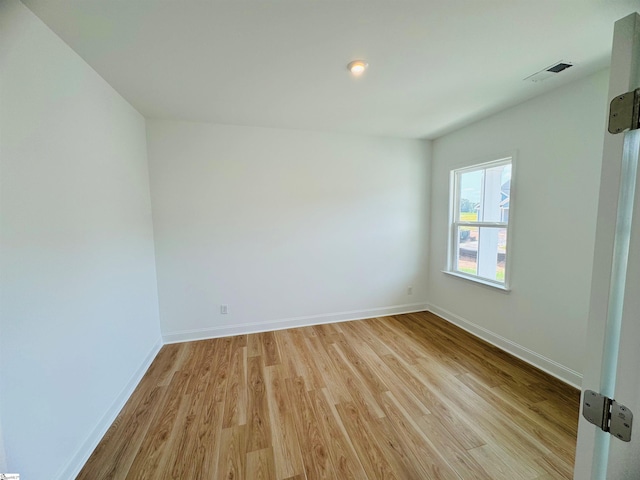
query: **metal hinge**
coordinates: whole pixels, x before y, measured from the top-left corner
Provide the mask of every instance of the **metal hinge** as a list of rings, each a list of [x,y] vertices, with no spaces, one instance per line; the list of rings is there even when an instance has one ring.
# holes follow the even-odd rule
[[[583,406],[583,415],[588,421],[623,441],[629,442],[631,438],[632,425],[633,421],[633,414],[628,408],[611,399],[591,390],[584,391]]]
[[[634,130],[640,128],[640,89],[637,89],[617,96],[610,102],[610,107],[608,127],[608,131],[613,134],[620,133],[627,129]]]

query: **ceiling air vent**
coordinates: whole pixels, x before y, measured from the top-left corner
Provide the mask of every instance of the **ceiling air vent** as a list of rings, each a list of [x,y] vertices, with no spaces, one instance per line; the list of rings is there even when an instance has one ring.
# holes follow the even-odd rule
[[[540,82],[552,77],[559,73],[564,71],[573,66],[573,64],[569,62],[564,61],[560,61],[524,79],[525,81]]]

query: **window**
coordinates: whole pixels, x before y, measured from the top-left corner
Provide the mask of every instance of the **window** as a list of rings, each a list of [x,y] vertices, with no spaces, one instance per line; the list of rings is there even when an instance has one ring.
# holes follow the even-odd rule
[[[460,169],[452,170],[451,175],[452,186],[449,261],[448,272],[481,282],[505,288],[507,284],[507,240],[510,211],[512,159],[511,157]]]

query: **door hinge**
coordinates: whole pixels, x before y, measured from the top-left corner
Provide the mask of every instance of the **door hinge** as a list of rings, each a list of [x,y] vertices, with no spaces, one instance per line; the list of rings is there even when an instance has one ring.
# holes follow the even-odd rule
[[[633,130],[640,128],[640,89],[637,89],[617,96],[610,102],[610,108],[608,126],[608,131],[613,134],[618,134],[628,129]]]
[[[633,414],[628,408],[612,399],[590,390],[585,390],[583,400],[583,415],[589,422],[625,442],[629,442],[631,438],[632,425],[633,421]]]

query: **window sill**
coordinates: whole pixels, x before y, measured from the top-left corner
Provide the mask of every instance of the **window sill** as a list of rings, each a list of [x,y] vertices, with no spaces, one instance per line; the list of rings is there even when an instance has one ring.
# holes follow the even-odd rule
[[[478,284],[495,289],[502,292],[508,293],[512,290],[505,285],[497,284],[480,278],[469,276],[456,272],[446,270],[442,270],[442,273]]]

